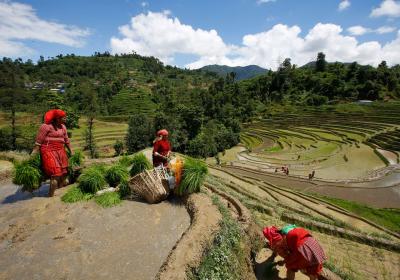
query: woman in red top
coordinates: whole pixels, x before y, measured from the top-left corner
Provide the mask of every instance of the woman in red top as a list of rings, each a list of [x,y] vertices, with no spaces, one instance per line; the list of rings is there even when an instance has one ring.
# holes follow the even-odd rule
[[[162,165],[165,167],[167,167],[170,154],[171,150],[171,145],[169,141],[168,140],[168,132],[166,129],[162,129],[157,132],[157,137],[155,141],[153,143],[153,152],[152,156],[153,162],[153,166],[156,167]]]
[[[279,230],[274,226],[264,228],[263,233],[267,240],[271,249],[277,254],[284,258],[284,262],[287,269],[287,279],[291,280],[295,279],[295,274],[299,269],[312,280],[318,279],[323,267],[323,263],[326,259],[323,249],[307,230],[293,225],[288,225]]]
[[[42,166],[44,172],[50,179],[49,197],[53,196],[56,189],[63,186],[65,183],[65,179],[67,174],[68,162],[68,158],[64,147],[66,146],[72,155],[72,150],[70,145],[70,141],[67,134],[67,130],[64,124],[66,120],[66,113],[58,109],[51,110],[46,113],[44,119],[44,124],[42,124],[37,135],[35,145],[33,152],[37,152],[40,150]]]

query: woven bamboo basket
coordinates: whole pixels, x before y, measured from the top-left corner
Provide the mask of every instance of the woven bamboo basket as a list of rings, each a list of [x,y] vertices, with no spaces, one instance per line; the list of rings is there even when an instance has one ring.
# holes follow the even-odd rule
[[[138,174],[131,178],[129,182],[129,186],[133,192],[137,193],[141,197],[145,199],[149,203],[157,203],[167,198],[169,191],[168,186],[165,186],[166,177],[165,173],[159,170],[153,169],[151,170],[146,170]]]

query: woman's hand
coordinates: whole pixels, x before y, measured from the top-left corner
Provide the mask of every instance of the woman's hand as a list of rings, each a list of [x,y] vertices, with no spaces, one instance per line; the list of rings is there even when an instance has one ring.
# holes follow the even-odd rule
[[[31,155],[34,155],[38,153],[39,151],[39,147],[41,146],[35,145],[31,153]]]

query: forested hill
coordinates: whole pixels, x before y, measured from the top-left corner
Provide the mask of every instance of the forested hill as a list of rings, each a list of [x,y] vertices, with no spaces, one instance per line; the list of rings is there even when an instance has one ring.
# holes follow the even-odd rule
[[[240,123],[246,122],[257,116],[272,112],[277,104],[283,105],[314,106],[356,101],[361,99],[378,100],[398,99],[400,95],[400,65],[389,67],[384,61],[377,67],[338,63],[327,63],[323,53],[319,53],[314,67],[299,68],[291,63],[291,59],[285,59],[276,71],[270,71],[250,79],[238,81],[231,71],[224,78],[208,71],[196,70],[186,70],[164,65],[155,57],[143,57],[137,54],[117,55],[113,56],[108,53],[96,53],[91,56],[60,55],[46,60],[41,58],[36,65],[30,61],[15,60],[4,58],[0,61],[0,110],[11,112],[26,112],[38,114],[55,107],[66,109],[73,116],[72,112],[82,115],[93,116],[107,120],[126,120],[134,118],[132,125],[141,126],[143,130],[137,133],[149,136],[144,141],[150,143],[156,129],[163,127],[173,131],[171,137],[175,150],[203,157],[213,155],[239,142]],[[0,130],[0,138],[8,133]]]
[[[201,68],[199,69],[201,70],[215,73],[219,75],[220,77],[224,77],[228,74],[232,72],[235,73],[235,80],[239,81],[242,80],[252,78],[259,75],[264,74],[268,71],[267,70],[256,65],[252,65],[241,67],[242,66],[232,67],[224,65],[209,65]]]
[[[293,64],[289,58],[285,59],[284,61],[276,71],[270,71],[265,75],[260,76],[240,82],[242,90],[250,93],[263,103],[279,103],[283,104],[320,106],[328,103],[333,104],[367,99],[372,101],[379,100],[388,100],[400,98],[400,65],[389,67],[384,60],[376,67],[354,63],[327,63],[323,53],[319,53],[316,62],[300,68]]]

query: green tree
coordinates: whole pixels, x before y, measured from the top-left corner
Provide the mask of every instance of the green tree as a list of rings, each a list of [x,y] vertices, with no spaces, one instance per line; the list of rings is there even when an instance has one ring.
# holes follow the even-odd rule
[[[327,63],[325,58],[325,54],[323,52],[319,52],[317,56],[316,65],[316,71],[319,72],[324,72],[326,69]]]
[[[138,114],[130,117],[128,124],[128,130],[126,138],[126,145],[128,153],[131,154],[143,149],[151,145],[155,134],[154,133],[153,125],[151,119],[147,116],[143,114]]]
[[[97,158],[98,156],[97,148],[95,139],[94,134],[94,126],[95,122],[94,121],[99,109],[97,94],[93,87],[88,83],[82,83],[79,88],[82,95],[82,104],[84,107],[84,111],[87,118],[87,128],[85,132],[85,150],[88,150],[91,158]]]

